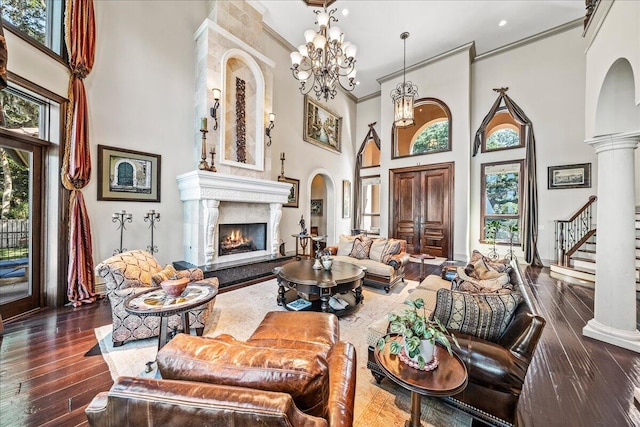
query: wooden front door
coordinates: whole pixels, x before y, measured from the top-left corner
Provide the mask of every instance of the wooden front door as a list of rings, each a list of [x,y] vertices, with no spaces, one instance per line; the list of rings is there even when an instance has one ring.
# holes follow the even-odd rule
[[[412,253],[426,253],[436,256],[452,259],[453,255],[452,239],[453,235],[452,223],[453,203],[453,163],[448,163],[400,169],[391,170],[392,194],[393,194],[392,217],[390,235],[407,241],[407,250]]]

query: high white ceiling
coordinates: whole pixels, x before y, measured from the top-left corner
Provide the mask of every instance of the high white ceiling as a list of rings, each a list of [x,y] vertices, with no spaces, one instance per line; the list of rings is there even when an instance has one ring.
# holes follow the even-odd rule
[[[584,16],[585,12],[584,0],[555,1],[549,0],[509,0],[487,1],[460,0],[420,1],[338,0],[328,8],[337,8],[338,25],[343,31],[346,40],[357,45],[357,80],[361,82],[352,93],[359,98],[381,90],[376,79],[401,70],[403,66],[403,43],[399,35],[405,30],[411,34],[407,41],[407,67],[470,42],[475,42],[476,53],[481,54],[522,39],[545,31]],[[265,8],[264,22],[295,47],[304,43],[303,32],[307,29],[317,29],[313,8],[308,6],[301,0],[262,0],[258,2]],[[508,21],[502,28],[498,24],[502,19]],[[342,9],[348,9],[348,15],[342,16]]]

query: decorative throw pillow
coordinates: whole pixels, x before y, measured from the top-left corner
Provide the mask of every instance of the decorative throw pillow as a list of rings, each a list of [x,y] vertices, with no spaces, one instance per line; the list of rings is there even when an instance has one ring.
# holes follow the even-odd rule
[[[356,237],[354,241],[352,249],[349,256],[358,259],[368,259],[370,250],[372,243],[373,243],[371,239]]]
[[[196,337],[185,334],[178,334],[157,353],[157,362],[162,378],[200,382],[242,387],[290,394],[298,409],[309,415],[320,417],[326,417],[325,403],[329,397],[328,366],[326,359],[316,351],[297,348],[267,347],[262,344],[238,341],[228,335],[211,338]]]
[[[385,248],[384,252],[382,256],[382,261],[385,265],[389,262],[392,256],[400,253],[401,249],[402,241],[398,239],[389,239]]]
[[[472,284],[477,288],[476,292],[484,292],[488,293],[495,292],[500,290],[509,283],[510,278],[508,274],[493,272],[498,275],[490,279],[477,279],[476,277],[467,275],[468,268],[458,267],[457,273],[458,279]],[[463,291],[468,289],[459,289]],[[493,277],[493,274],[489,275]]]
[[[360,236],[356,236],[340,235],[339,237],[337,254],[335,255],[349,256],[352,250],[355,238]]]
[[[153,283],[157,286],[162,282],[169,279],[175,275],[177,274],[177,270],[171,264],[167,264],[164,269],[155,274],[152,275],[152,279]]]
[[[387,243],[387,238],[377,238],[373,240],[369,254],[369,259],[374,260],[372,261],[382,262],[382,257],[386,247]]]
[[[462,333],[491,341],[496,343],[508,326],[518,306],[523,300],[520,293],[514,292],[507,294],[475,294],[444,289],[437,290],[436,305],[432,316],[438,319],[450,331],[458,331]]]
[[[487,257],[475,249],[472,253],[470,261],[471,264],[475,264],[478,260],[482,260],[485,265],[487,269],[496,271],[501,273],[505,272],[509,273],[510,268],[509,260],[505,259],[497,260],[493,260]]]

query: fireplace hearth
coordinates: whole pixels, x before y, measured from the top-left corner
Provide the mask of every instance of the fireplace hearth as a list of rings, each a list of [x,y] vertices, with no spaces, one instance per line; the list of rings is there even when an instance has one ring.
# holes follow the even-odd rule
[[[219,224],[219,232],[218,253],[220,256],[265,250],[267,237],[267,223],[251,223],[249,224]]]

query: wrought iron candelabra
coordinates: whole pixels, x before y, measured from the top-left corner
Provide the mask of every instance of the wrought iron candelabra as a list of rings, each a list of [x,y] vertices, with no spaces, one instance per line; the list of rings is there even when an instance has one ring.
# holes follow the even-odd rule
[[[112,214],[112,223],[118,223],[118,228],[120,231],[120,244],[119,249],[115,249],[113,256],[123,252],[127,250],[126,248],[123,248],[123,233],[126,228],[125,225],[126,222],[132,223],[132,214],[128,213],[124,210]]]
[[[284,168],[285,154],[283,151],[280,156],[281,164],[281,172],[280,176],[277,177],[278,181],[284,182],[286,179],[284,173]]]
[[[155,223],[160,221],[160,213],[155,212],[155,210],[151,210],[145,214],[144,219],[145,222],[150,222],[149,227],[151,231],[151,245],[147,246],[147,250],[153,255],[159,251],[156,245],[154,245],[154,235]]]

